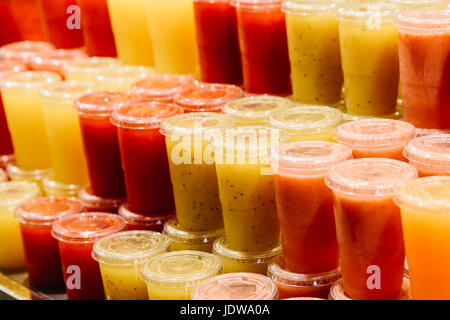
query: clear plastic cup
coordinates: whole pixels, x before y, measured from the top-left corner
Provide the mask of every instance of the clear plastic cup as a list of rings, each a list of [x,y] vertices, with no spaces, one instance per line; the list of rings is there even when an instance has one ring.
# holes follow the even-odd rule
[[[42,53],[33,58],[29,65],[32,70],[39,71],[47,71],[59,73],[64,78],[64,66],[69,62],[78,60],[88,57],[84,49],[60,49],[58,50],[54,50],[47,52]]]
[[[52,180],[52,174],[42,179],[42,187],[44,191],[45,195],[49,196],[60,197],[71,197],[75,198],[78,196],[81,186],[77,185],[69,184],[63,184]]]
[[[13,181],[27,181],[37,183],[40,188],[43,194],[44,193],[43,184],[43,180],[51,175],[51,170],[47,169],[25,170],[20,168],[13,164],[10,164],[6,167],[9,178]]]
[[[335,135],[335,140],[344,145],[350,147],[353,151],[353,158],[389,158],[404,161],[403,150],[406,144],[415,137],[415,128],[412,124],[398,120],[371,118],[373,119],[365,119],[348,122],[336,128]]]
[[[37,41],[22,41],[5,45],[0,48],[0,60],[10,60],[28,65],[36,56],[44,52],[48,52],[54,50],[54,46],[50,43]]]
[[[385,2],[394,4],[398,6],[399,6],[401,11],[406,11],[424,9],[444,9],[446,8],[445,4],[447,0],[388,0]]]
[[[98,82],[99,87],[103,90],[128,91],[131,89],[133,83],[139,80],[147,77],[154,74],[154,69],[149,67],[139,66],[116,66],[112,68],[110,67],[103,68],[99,70],[96,79]]]
[[[146,284],[141,280],[140,273],[141,267],[145,261],[149,260],[152,257],[167,252],[169,245],[168,239],[163,235],[159,233],[150,231],[124,231],[107,236],[101,239],[94,244],[92,256],[95,260],[99,262],[105,293],[106,300],[148,300],[147,288]]]
[[[149,300],[190,300],[192,289],[202,281],[222,273],[222,265],[219,258],[209,253],[194,251],[177,251],[158,255],[152,258],[143,265],[141,269],[141,276],[143,281],[147,284]]]
[[[216,276],[202,282],[194,289],[191,296],[191,300],[277,300],[278,296],[277,288],[274,282],[266,276],[260,274],[250,273],[230,273]]]
[[[113,68],[122,65],[121,61],[117,59],[113,58],[103,57],[89,57],[91,58],[86,58],[69,62],[64,65],[64,71],[65,79],[69,81],[95,81],[97,78],[101,70],[108,68]]]
[[[126,201],[126,197],[120,198],[107,198],[98,196],[93,193],[91,186],[86,186],[80,190],[78,194],[78,198],[88,212],[102,212],[117,213],[120,206]]]
[[[126,221],[127,225],[127,230],[146,230],[158,232],[162,232],[166,222],[175,217],[175,212],[163,213],[162,214],[144,215],[134,212],[130,210],[128,204],[124,204],[119,207],[118,214]]]

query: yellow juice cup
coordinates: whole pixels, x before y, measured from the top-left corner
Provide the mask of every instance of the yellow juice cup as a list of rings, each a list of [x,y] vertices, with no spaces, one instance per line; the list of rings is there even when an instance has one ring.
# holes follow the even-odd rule
[[[155,67],[158,73],[185,74],[199,74],[199,66],[196,37],[193,5],[192,0],[146,0],[145,4],[147,16],[147,22],[153,44],[153,48],[155,63]]]
[[[153,68],[146,67],[142,66],[117,66],[112,68],[108,67],[99,70],[97,78],[99,89],[104,90],[123,91],[127,91],[131,90],[133,84],[139,80],[147,77],[155,73],[154,72]]]
[[[48,144],[42,108],[42,102],[38,91],[46,84],[60,81],[60,77],[57,73],[31,71],[11,74],[5,77],[1,84],[3,102],[8,123],[15,152],[16,162],[19,167],[25,170],[45,169],[50,167],[49,145]]]
[[[7,171],[8,175],[12,181],[27,181],[36,183],[40,188],[43,195],[44,193],[43,184],[43,180],[51,174],[51,170],[49,169],[24,170],[18,167],[13,164],[9,164],[7,167]]]
[[[97,241],[94,245],[92,255],[99,263],[106,300],[148,300],[147,288],[146,284],[141,280],[140,271],[142,264],[147,260],[156,255],[167,252],[169,245],[169,240],[163,235],[159,233],[151,231],[125,231],[110,235]]]
[[[115,58],[103,57],[89,57],[91,58],[86,58],[69,62],[64,66],[64,72],[66,81],[96,81],[99,74],[100,70],[107,68],[113,68],[121,65],[121,61]]]

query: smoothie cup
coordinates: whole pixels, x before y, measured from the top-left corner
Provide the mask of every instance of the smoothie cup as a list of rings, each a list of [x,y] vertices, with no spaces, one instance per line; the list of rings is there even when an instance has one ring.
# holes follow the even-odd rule
[[[47,177],[49,177],[51,173],[50,169],[25,170],[18,167],[12,163],[9,163],[6,168],[8,175],[11,181],[27,181],[36,183],[40,188],[43,194],[45,193],[43,187],[43,180]]]
[[[28,278],[29,283],[32,287],[42,289],[59,289],[64,288],[64,284],[61,266],[57,240],[51,236],[52,224],[62,216],[68,214],[74,214],[83,212],[83,206],[78,200],[62,197],[48,197],[46,198],[37,198],[26,201],[16,209],[16,217],[20,224],[22,239],[27,266]]]
[[[120,60],[114,58],[100,57],[89,57],[91,58],[86,58],[69,62],[65,64],[64,69],[64,73],[66,81],[96,81],[97,78],[101,70],[107,68],[113,68],[121,65]]]
[[[54,46],[50,43],[38,41],[21,41],[5,45],[0,48],[0,60],[10,60],[27,65],[31,62],[31,60],[43,52],[47,52],[53,50]]]
[[[50,167],[50,154],[47,138],[43,112],[42,102],[40,98],[39,91],[45,85],[51,83],[60,82],[59,74],[47,72],[30,71],[11,74],[5,77],[1,84],[2,98],[14,148],[17,165],[21,168],[26,170],[45,169]]]
[[[194,85],[195,80],[193,77],[184,75],[177,75],[164,74],[160,75],[152,75],[148,77],[138,81],[133,84],[131,89],[133,92],[142,93],[151,99],[158,101],[165,102],[173,103],[174,96],[181,91],[185,89]]]
[[[291,65],[291,73],[293,92],[296,101],[301,103],[326,105],[335,103],[341,100],[343,81],[343,75],[341,65],[339,38],[338,21],[335,16],[336,1],[324,0],[309,1],[305,0],[292,0],[283,2],[282,10],[286,13],[286,20],[289,54]]]
[[[272,155],[274,174],[274,181],[278,218],[281,234],[284,261],[287,269],[292,272],[306,274],[312,274],[326,272],[339,268],[339,258],[333,207],[333,197],[332,193],[325,184],[325,178],[329,169],[333,166],[352,157],[352,152],[350,148],[335,143],[318,141],[304,141],[280,145],[279,152]]]
[[[147,285],[141,280],[140,273],[141,267],[145,261],[156,255],[167,252],[169,245],[168,239],[163,235],[159,233],[150,231],[125,231],[110,235],[101,239],[94,244],[92,256],[99,264],[102,277],[106,300],[148,300]]]
[[[232,0],[231,4],[236,7],[238,32],[244,85],[244,90],[248,92],[255,93],[289,94],[291,89],[290,76],[290,69],[285,20],[285,16],[281,9],[282,0]]]
[[[154,102],[130,103],[120,107],[113,112],[111,120],[117,128],[118,137],[128,203],[130,210],[142,214],[158,214],[172,212],[174,208],[174,203],[165,138],[160,132],[161,122],[175,115],[182,113],[182,109],[174,104],[152,101]]]
[[[88,57],[83,49],[61,49],[57,50],[54,50],[40,54],[31,60],[29,64],[30,69],[37,71],[46,71],[59,73],[62,78],[64,78],[64,66],[69,62],[78,60]]]
[[[188,251],[183,251],[171,252],[158,255],[152,258],[143,265],[141,269],[141,276],[143,281],[147,284],[149,300],[190,300],[192,289],[202,281],[222,273],[222,266],[219,258],[211,254],[203,252],[186,250]]]
[[[87,212],[102,212],[117,213],[120,206],[126,201],[126,197],[107,198],[95,195],[92,191],[92,187],[89,185],[80,190],[78,194],[78,199],[83,205]]]
[[[98,86],[103,90],[125,91],[129,91],[133,83],[139,80],[147,77],[155,73],[152,68],[141,66],[118,66],[112,67],[108,66],[98,71],[96,81],[98,81]]]
[[[46,196],[61,197],[70,197],[75,198],[78,196],[81,186],[72,184],[66,184],[57,182],[52,179],[52,173],[50,175],[42,179],[42,185],[44,192]]]
[[[145,215],[134,212],[130,210],[128,204],[124,204],[119,207],[118,214],[126,221],[127,225],[127,230],[145,230],[158,232],[162,232],[165,224],[167,221],[175,217],[175,213],[173,212],[166,213],[160,214]]]
[[[337,236],[339,247],[340,260],[344,289],[348,296],[356,300],[382,300],[395,299],[399,296],[402,286],[405,256],[400,209],[395,205],[393,197],[396,188],[417,177],[417,170],[409,164],[396,160],[380,158],[367,158],[344,161],[330,169],[326,180],[327,185],[333,190]]]
[[[117,232],[123,231],[126,225],[124,220],[116,214],[102,213],[86,213],[65,215],[53,224],[52,234],[58,241],[63,276],[65,281],[67,297],[70,300],[103,300],[105,296],[102,281],[99,265],[91,256],[94,243],[96,240]]]

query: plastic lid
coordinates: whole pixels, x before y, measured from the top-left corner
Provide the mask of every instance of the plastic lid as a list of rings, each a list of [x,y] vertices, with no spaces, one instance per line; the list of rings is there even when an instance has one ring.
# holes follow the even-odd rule
[[[141,267],[141,277],[145,283],[162,287],[182,288],[193,287],[204,280],[219,274],[222,272],[222,265],[220,259],[215,255],[203,252],[195,251],[176,251],[158,255],[153,257]]]
[[[450,134],[432,134],[416,138],[410,141],[406,146],[404,150],[404,155],[412,164],[429,169],[436,168],[436,170],[446,173],[450,172]]]
[[[20,223],[42,225],[50,225],[60,217],[67,214],[81,213],[84,209],[82,203],[75,199],[64,197],[43,197],[29,200],[19,206],[16,210],[16,216]]]
[[[165,101],[173,99],[173,96],[186,88],[192,86],[195,80],[192,76],[181,75],[163,74],[161,75],[152,75],[147,78],[140,80],[136,82],[132,85],[132,90],[139,92],[144,92],[150,97],[156,100],[163,100]]]
[[[132,212],[129,208],[128,204],[124,204],[119,207],[118,214],[130,225],[134,225],[146,227],[162,226],[169,220],[175,217],[175,212],[173,212],[162,214],[143,215],[138,213]]]
[[[3,60],[5,61],[0,61],[0,79],[9,74],[15,72],[19,72],[24,71],[26,70],[26,66],[19,62],[12,61],[8,60]]]
[[[408,11],[400,13],[396,18],[396,22],[401,29],[432,31],[449,34],[450,32],[450,10],[420,10],[416,11]]]
[[[397,5],[391,3],[383,2],[372,2],[368,1],[364,2],[350,2],[342,2],[342,6],[338,9],[336,14],[337,18],[341,21],[356,22],[366,22],[369,28],[372,24],[374,29],[377,27],[377,22],[392,21],[395,15],[400,9]]]
[[[50,175],[51,171],[51,169],[46,169],[26,170],[22,169],[13,164],[8,164],[6,168],[9,176],[12,180],[40,180]]]
[[[259,274],[241,272],[243,273],[229,273],[216,276],[202,282],[194,289],[191,295],[191,300],[276,300],[278,296],[278,290],[276,285],[269,277]]]
[[[196,83],[194,86],[184,89],[174,96],[174,102],[182,107],[187,112],[220,111],[227,102],[244,96],[244,92],[238,87],[234,85],[224,84]]]
[[[275,8],[279,8],[284,0],[231,0],[231,5],[232,5],[238,8],[247,9],[258,9]]]
[[[120,59],[105,57],[88,57],[90,58],[85,58],[74,61],[68,62],[64,67],[66,73],[70,73],[74,72],[81,73],[94,74],[98,72],[102,69],[110,67],[115,67],[121,65]]]
[[[272,127],[286,130],[291,134],[313,134],[322,132],[332,130],[342,123],[343,115],[339,110],[333,108],[321,106],[312,106],[302,105],[300,106],[286,109],[273,113],[269,118],[269,125]]]
[[[348,297],[344,291],[343,283],[342,279],[340,279],[333,284],[330,290],[329,296],[329,300],[353,300],[349,297]],[[406,278],[404,278],[402,287],[400,295],[396,300],[410,300],[412,299],[411,294],[410,284],[410,280]]]
[[[80,189],[80,185],[69,184],[65,184],[57,182],[52,180],[48,177],[44,177],[42,181],[43,187],[43,188],[48,195],[61,194],[65,194],[63,195],[69,194],[72,196],[77,196],[78,193]]]
[[[5,45],[0,48],[0,59],[28,62],[33,58],[39,53],[43,51],[49,51],[54,50],[54,46],[48,42],[32,41],[20,41],[22,42],[17,42]]]
[[[108,66],[99,70],[97,80],[103,82],[103,81],[108,82],[120,83],[121,82],[129,82],[131,83],[154,74],[154,69],[148,67],[140,66],[120,65],[112,68]]]
[[[409,10],[414,9],[420,9],[445,8],[445,4],[446,0],[387,0],[386,2],[395,4],[401,6],[401,7]]]
[[[178,220],[175,218],[168,221],[164,224],[164,232],[168,237],[172,241],[179,242],[187,244],[203,244],[212,243],[218,238],[224,235],[224,230],[220,229],[209,231],[200,232],[190,231],[185,230],[179,225]]]
[[[23,201],[32,198],[34,198],[40,195],[40,190],[39,186],[35,183],[26,181],[13,181],[9,182],[0,182],[0,207],[7,207],[17,205]]]
[[[250,264],[261,263],[266,263],[271,261],[282,253],[282,249],[281,245],[274,248],[265,252],[241,252],[229,249],[228,247],[228,243],[225,237],[220,237],[214,242],[213,247],[213,253],[219,256],[223,259],[234,261],[240,263],[246,263]]]
[[[328,15],[334,13],[336,9],[337,5],[335,0],[290,0],[288,1],[283,1],[282,7],[282,11],[289,14],[308,15],[312,14],[317,15]]]
[[[116,214],[97,212],[93,212],[89,213],[85,213],[68,215],[63,216],[56,222],[53,225],[52,235],[59,241],[70,242],[89,243],[93,242],[97,239],[123,230],[126,226],[125,222],[121,217]]]
[[[94,244],[92,256],[95,260],[101,263],[113,265],[132,265],[141,264],[150,258],[158,254],[164,253],[168,250],[170,243],[166,237],[160,233],[149,231],[125,231],[113,234],[112,234],[101,239]]]
[[[86,209],[93,211],[98,211],[117,212],[120,205],[126,201],[126,198],[106,198],[97,196],[93,194],[90,186],[86,186],[79,191],[78,198]]]
[[[44,101],[54,100],[75,101],[79,97],[94,90],[95,90],[95,84],[91,82],[71,81],[64,81],[58,83],[46,85],[41,90],[41,95]]]
[[[7,74],[1,82],[1,87],[12,88],[39,88],[47,84],[51,83],[60,82],[61,78],[57,73],[42,71],[26,71],[22,72]]]
[[[327,185],[336,192],[358,196],[392,196],[397,188],[409,181],[417,177],[417,170],[412,166],[404,162],[396,160],[380,158],[365,158],[345,161],[331,168],[326,179]]]
[[[67,62],[87,57],[86,51],[83,49],[59,49],[57,50],[53,50],[46,52],[41,53],[34,57],[30,62],[31,68],[36,69],[40,69],[42,68],[54,70],[63,72],[63,67]]]
[[[410,123],[398,120],[375,118],[352,121],[341,125],[335,130],[335,140],[351,147],[368,147],[373,148],[385,146],[406,144],[409,140],[415,137],[415,127]]]

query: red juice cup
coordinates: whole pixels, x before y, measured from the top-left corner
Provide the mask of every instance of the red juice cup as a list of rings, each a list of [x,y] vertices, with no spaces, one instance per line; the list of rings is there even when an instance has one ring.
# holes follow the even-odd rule
[[[403,112],[404,120],[414,124],[417,128],[438,129],[450,129],[450,65],[449,61],[450,49],[450,11],[439,10],[416,11],[404,12],[397,16],[397,22],[399,34],[400,75],[402,86]]]
[[[99,212],[118,213],[118,210],[122,203],[123,203],[127,200],[124,198],[106,198],[98,196],[93,194],[91,186],[86,186],[79,191],[78,195],[78,199],[83,205],[87,212]]]
[[[1,1],[0,4],[0,46],[10,43],[16,42],[22,40],[22,35],[21,37],[20,31],[16,23],[11,9],[9,3],[5,1]]]
[[[128,205],[131,211],[141,214],[156,214],[172,212],[174,208],[172,185],[170,179],[168,160],[164,135],[160,134],[160,125],[163,120],[182,112],[181,108],[174,104],[153,101],[153,102],[130,103],[114,110],[111,121],[117,128],[121,156],[124,173]]]
[[[2,0],[2,6],[7,6],[6,11],[6,21],[5,33],[11,34],[6,38],[12,40],[11,42],[20,40],[41,41],[45,40],[43,29],[40,22],[39,11],[35,0]],[[0,26],[3,27],[3,17],[2,15]],[[5,12],[1,13],[5,15]]]
[[[352,157],[352,152],[350,148],[335,143],[319,141],[303,141],[281,145],[278,152],[272,155],[272,166],[274,170],[274,183],[278,216],[281,234],[284,261],[287,269],[292,272],[311,274],[330,271],[338,268],[339,264],[338,246],[333,208],[333,198],[331,190],[325,185],[325,178],[330,167]]]
[[[194,10],[196,26],[197,42],[199,53],[202,81],[216,83],[227,83],[239,85],[242,83],[242,76],[241,61],[237,28],[237,20],[235,8],[230,4],[230,0],[194,0]]]
[[[175,212],[171,212],[158,215],[144,215],[130,211],[127,204],[122,204],[119,208],[118,214],[126,221],[127,225],[127,230],[145,230],[158,232],[162,232],[166,222],[175,217]]]
[[[66,64],[75,60],[79,60],[87,57],[84,49],[60,49],[58,50],[54,50],[47,52],[45,52],[35,57],[29,64],[30,68],[35,71],[47,71],[59,73],[63,78],[65,73],[64,68]]]
[[[66,286],[67,298],[70,300],[104,300],[104,294],[103,285],[98,262],[93,259],[91,254],[94,242],[98,239],[117,232],[123,231],[126,226],[125,221],[118,215],[107,213],[94,212],[92,213],[86,213],[66,215],[53,224],[52,234],[58,241],[60,255],[63,275]]]
[[[332,286],[329,295],[329,300],[353,300],[345,293],[342,280],[337,280]],[[412,299],[411,294],[410,281],[406,276],[403,280],[403,283],[402,288],[400,294],[397,298],[396,300],[410,300]]]
[[[50,43],[37,41],[20,41],[22,42],[17,42],[6,45],[0,48],[0,60],[11,60],[25,65],[28,67],[29,63],[36,57],[44,53],[54,50],[54,46]]]
[[[417,177],[417,170],[412,166],[404,162],[390,159],[378,158],[365,158],[345,161],[331,168],[326,179],[327,185],[333,190],[336,226],[339,249],[341,269],[345,293],[354,300],[378,300],[397,299],[401,291],[404,270],[405,256],[400,210],[394,202],[393,197],[396,188]]]
[[[16,209],[16,217],[20,223],[21,232],[28,272],[29,283],[33,287],[41,289],[53,289],[64,288],[64,284],[57,241],[51,234],[53,223],[64,215],[80,213],[83,211],[83,205],[78,201],[74,199],[62,197],[48,197],[28,200]]]
[[[89,56],[100,56],[115,57],[117,56],[113,33],[112,32],[111,24],[106,0],[76,0],[81,10],[83,35],[86,48]]]
[[[69,29],[68,24],[70,15],[67,13],[69,7],[76,5],[76,0],[37,0],[37,4],[40,10],[41,20],[45,35],[48,41],[52,43],[57,49],[64,49],[77,48],[83,46],[83,39],[82,30],[75,28]]]
[[[257,93],[289,94],[291,89],[290,76],[290,70],[285,19],[285,15],[281,10],[281,6],[282,0],[232,0],[232,5],[236,7],[243,76],[244,86],[244,90],[248,92]]]

